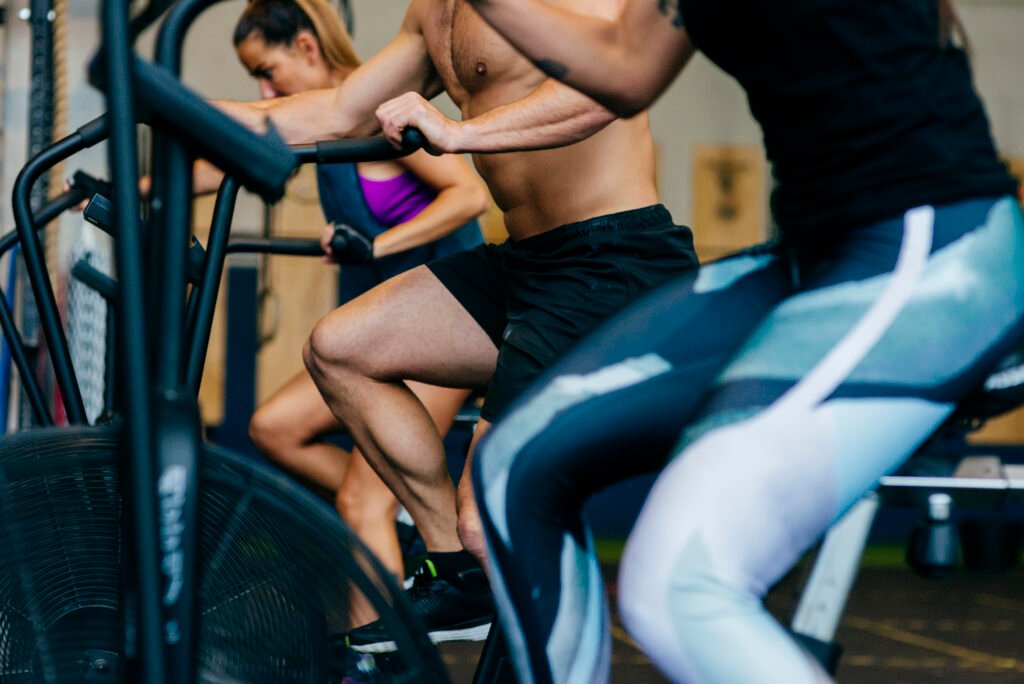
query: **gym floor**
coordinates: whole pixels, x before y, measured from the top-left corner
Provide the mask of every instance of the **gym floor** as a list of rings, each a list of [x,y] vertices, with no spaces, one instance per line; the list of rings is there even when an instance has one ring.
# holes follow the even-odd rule
[[[1007,684],[1024,681],[1024,569],[998,574],[959,573],[945,579],[933,580],[917,577],[899,562],[900,551],[882,549],[880,553],[869,553],[853,591],[838,636],[844,648],[838,679],[842,684],[922,684],[936,682],[955,682],[959,684]],[[617,622],[613,632],[614,651],[612,681],[625,684],[646,684],[666,681],[635,646]],[[470,684],[480,646],[476,644],[450,644],[442,647],[442,655],[449,668],[454,684]],[[798,570],[781,582],[770,594],[767,603],[775,615],[785,620],[792,613],[801,574]],[[614,596],[615,565],[606,565],[606,579],[610,597]]]

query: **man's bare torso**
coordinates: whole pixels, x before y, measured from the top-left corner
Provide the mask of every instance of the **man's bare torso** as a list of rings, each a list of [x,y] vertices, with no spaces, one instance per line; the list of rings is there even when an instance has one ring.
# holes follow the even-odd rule
[[[654,180],[654,152],[646,114],[630,120],[618,120],[582,142],[554,150],[478,155],[473,160],[505,215],[507,228],[514,239],[521,239],[567,223],[653,204],[658,201]],[[414,0],[429,55],[442,83],[466,120],[528,96],[547,80],[543,74],[492,30],[465,0]],[[590,5],[613,3],[617,0],[589,0]],[[576,8],[588,4],[588,0],[573,0]]]

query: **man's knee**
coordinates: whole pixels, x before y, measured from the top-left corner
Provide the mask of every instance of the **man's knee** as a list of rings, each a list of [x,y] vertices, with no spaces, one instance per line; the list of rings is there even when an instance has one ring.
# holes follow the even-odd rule
[[[314,379],[344,373],[380,379],[386,373],[388,360],[372,341],[380,337],[357,315],[346,315],[343,309],[333,313],[318,323],[311,332],[303,348],[303,359],[306,367]]]
[[[303,348],[303,358],[306,368],[314,378],[322,377],[328,370],[344,366],[345,361],[351,358],[351,354],[346,353],[338,347],[343,345],[342,341],[332,334],[334,328],[325,319],[316,325],[307,339]]]

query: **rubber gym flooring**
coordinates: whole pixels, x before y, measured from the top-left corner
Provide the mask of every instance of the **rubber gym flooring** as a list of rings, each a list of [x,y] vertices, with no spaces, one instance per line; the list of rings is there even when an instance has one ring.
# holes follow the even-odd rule
[[[1019,566],[1014,572],[990,574],[960,572],[946,579],[932,580],[916,576],[895,559],[900,551],[876,553],[876,561],[868,558],[851,595],[838,635],[844,651],[837,680],[844,684],[921,684],[935,682],[954,682],[958,684],[1004,684],[1024,682],[1024,570]],[[614,648],[612,682],[625,684],[644,684],[667,681],[631,643],[628,636],[617,623],[613,632]],[[479,644],[449,644],[442,647],[442,656],[450,668],[453,684],[470,684],[479,650]],[[790,616],[795,602],[801,573],[795,572],[773,589],[766,602],[774,614],[784,620]],[[607,565],[606,577],[609,594],[614,594],[615,565]]]

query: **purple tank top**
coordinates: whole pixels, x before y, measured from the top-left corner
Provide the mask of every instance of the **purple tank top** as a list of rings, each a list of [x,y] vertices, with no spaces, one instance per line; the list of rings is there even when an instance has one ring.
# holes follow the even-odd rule
[[[415,217],[436,198],[438,192],[423,183],[414,175],[409,172],[405,172],[395,177],[384,180],[375,180],[359,176],[360,184],[369,209],[376,219],[388,227],[397,225]]]

